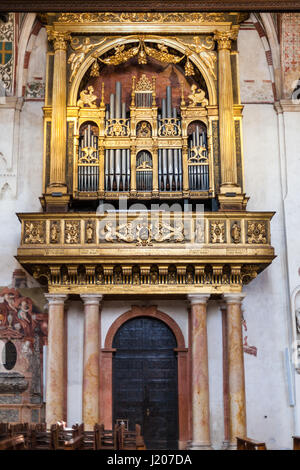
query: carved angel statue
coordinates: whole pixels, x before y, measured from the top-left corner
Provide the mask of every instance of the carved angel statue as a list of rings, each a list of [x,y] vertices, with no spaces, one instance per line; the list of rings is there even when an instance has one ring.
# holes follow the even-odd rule
[[[205,65],[208,69],[212,76],[216,79],[216,75],[214,70],[215,66],[215,63],[217,59],[216,55],[211,51],[214,47],[214,41],[209,35],[206,39],[206,44],[202,43],[199,36],[194,36],[193,38],[194,42],[190,44],[188,43],[183,43],[183,41],[180,41],[192,51],[197,53],[200,58]]]
[[[76,74],[79,68],[83,62],[86,55],[92,49],[102,44],[106,39],[106,37],[97,43],[90,43],[90,37],[85,37],[82,44],[78,44],[79,40],[75,37],[71,42],[71,46],[74,51],[70,56],[67,63],[71,64],[71,73],[69,81],[71,82]]]
[[[208,105],[208,101],[205,97],[205,93],[202,89],[198,88],[197,90],[197,87],[194,83],[191,87],[191,94],[188,95],[188,97],[190,101],[191,102],[189,106],[197,106],[197,104],[199,104],[203,107],[207,106]]]
[[[84,105],[88,105],[91,108],[95,108],[97,107],[95,103],[94,103],[98,97],[92,93],[94,93],[94,89],[93,86],[89,86],[87,90],[83,90],[80,94],[80,98],[77,102],[77,106],[82,107],[84,107]]]
[[[124,62],[125,62],[138,54],[140,47],[140,43],[138,46],[131,48],[127,50],[126,51],[125,46],[124,44],[122,45],[118,45],[114,47],[115,53],[115,54],[104,59],[99,58],[100,61],[108,65],[112,65],[116,66]]]
[[[207,52],[212,49],[214,44],[212,38],[208,37],[207,36],[206,41],[208,45],[201,43],[200,44],[200,40],[199,36],[195,36],[194,38],[193,36],[194,42],[191,46],[200,57],[201,59],[207,67],[212,75],[216,80],[216,76],[214,71],[215,63],[217,59],[215,54],[211,52]]]

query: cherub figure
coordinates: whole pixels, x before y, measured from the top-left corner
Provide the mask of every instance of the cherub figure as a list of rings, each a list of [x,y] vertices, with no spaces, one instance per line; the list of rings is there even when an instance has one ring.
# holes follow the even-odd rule
[[[77,102],[77,106],[81,107],[79,108],[86,106],[84,105],[88,105],[91,108],[95,108],[97,107],[95,103],[94,103],[98,97],[92,93],[94,93],[94,89],[93,86],[89,86],[87,90],[83,90],[80,94],[80,98]]]
[[[191,94],[188,95],[188,97],[190,101],[191,102],[189,106],[197,106],[197,104],[199,104],[203,107],[207,106],[208,105],[208,101],[205,97],[205,91],[200,88],[197,89],[197,85],[193,84],[191,87]]]

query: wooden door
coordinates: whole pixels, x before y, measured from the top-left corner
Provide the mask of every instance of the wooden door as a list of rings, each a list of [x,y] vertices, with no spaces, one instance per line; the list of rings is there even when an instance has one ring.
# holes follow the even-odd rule
[[[149,317],[139,317],[128,321],[121,326],[114,337],[113,346],[117,350],[113,360],[113,413],[114,419],[129,419],[129,429],[133,430],[136,423],[141,424],[143,435],[148,449],[177,449],[178,443],[178,393],[177,358],[174,350],[177,346],[175,336],[166,324],[159,320]]]

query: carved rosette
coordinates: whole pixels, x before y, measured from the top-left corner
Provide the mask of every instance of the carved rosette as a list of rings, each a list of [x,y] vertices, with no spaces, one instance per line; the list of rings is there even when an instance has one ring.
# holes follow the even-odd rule
[[[225,243],[226,239],[225,232],[225,222],[223,221],[214,221],[210,223],[210,235],[211,243]]]
[[[247,242],[250,244],[267,244],[267,231],[266,224],[263,220],[258,222],[248,222],[247,238]]]
[[[65,224],[65,243],[68,244],[76,244],[80,243],[80,222],[78,221],[66,221]]]
[[[44,244],[45,242],[45,222],[41,221],[29,221],[25,223],[24,230],[24,243],[27,244]]]

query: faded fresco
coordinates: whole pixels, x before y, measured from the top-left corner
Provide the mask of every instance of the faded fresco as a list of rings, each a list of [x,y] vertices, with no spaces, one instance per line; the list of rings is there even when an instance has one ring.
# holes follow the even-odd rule
[[[47,343],[47,314],[44,310],[43,294],[39,288],[27,288],[26,277],[20,278],[14,278],[14,287],[6,287],[0,288],[0,421],[18,422],[16,421],[37,422],[43,421],[44,412],[43,393],[43,348]]]

